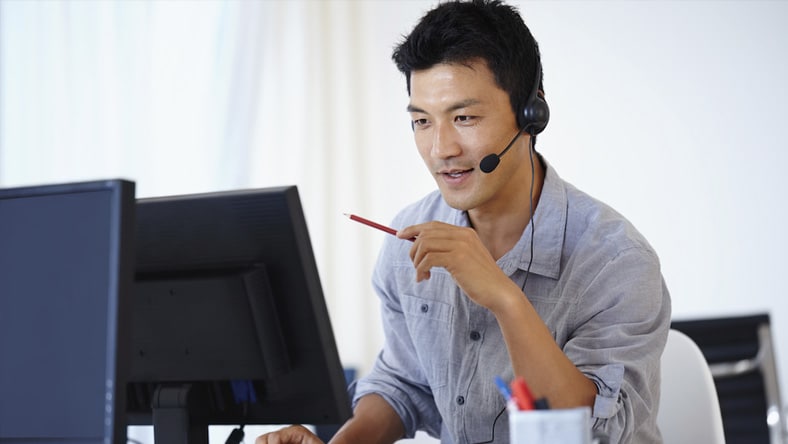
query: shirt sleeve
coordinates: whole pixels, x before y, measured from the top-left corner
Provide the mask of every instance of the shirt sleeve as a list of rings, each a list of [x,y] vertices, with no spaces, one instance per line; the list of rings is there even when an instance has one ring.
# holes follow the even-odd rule
[[[661,355],[667,339],[671,313],[670,298],[662,277],[658,259],[652,251],[637,246],[624,250],[603,265],[587,286],[575,308],[577,328],[565,342],[564,351],[580,370],[596,384],[598,392],[592,412],[595,432],[607,437],[611,443],[626,442],[660,442],[659,433],[655,422],[659,401]]]
[[[412,438],[418,430],[424,430],[433,437],[440,436],[441,419],[424,373],[420,366],[400,302],[393,270],[398,266],[413,266],[409,263],[396,264],[394,258],[401,257],[396,250],[398,239],[390,238],[385,240],[373,274],[372,283],[381,301],[381,312],[385,341],[383,348],[376,360],[370,373],[356,382],[353,403],[354,408],[361,397],[374,393],[380,395],[388,402],[401,418],[405,429],[405,438]]]

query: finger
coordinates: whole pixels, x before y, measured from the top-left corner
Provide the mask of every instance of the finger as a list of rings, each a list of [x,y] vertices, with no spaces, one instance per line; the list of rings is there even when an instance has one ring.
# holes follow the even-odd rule
[[[429,254],[436,253],[444,253],[456,251],[460,245],[449,238],[433,236],[420,237],[411,248],[409,254],[414,265],[418,266]],[[442,264],[433,264],[433,266],[442,266]]]
[[[300,425],[292,425],[271,433],[260,436],[255,440],[255,444],[322,444],[324,443],[306,428]]]
[[[423,223],[418,225],[415,225],[407,227],[397,231],[396,236],[401,239],[414,240],[420,234]]]
[[[453,254],[452,252],[445,252],[431,251],[423,256],[419,261],[414,263],[414,267],[416,268],[416,274],[417,282],[430,278],[431,274],[431,269],[435,267],[442,267],[451,273],[452,266],[451,262]]]
[[[443,230],[461,228],[459,227],[442,222],[433,221],[422,223],[409,226],[402,229],[397,232],[397,237],[404,239],[414,240],[416,238],[422,236],[425,231],[434,232]]]

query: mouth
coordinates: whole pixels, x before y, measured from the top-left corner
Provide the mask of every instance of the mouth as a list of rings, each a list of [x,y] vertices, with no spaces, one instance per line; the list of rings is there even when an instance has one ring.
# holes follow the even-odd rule
[[[439,175],[449,180],[456,180],[461,179],[469,174],[473,171],[472,167],[471,169],[457,169],[438,171]]]

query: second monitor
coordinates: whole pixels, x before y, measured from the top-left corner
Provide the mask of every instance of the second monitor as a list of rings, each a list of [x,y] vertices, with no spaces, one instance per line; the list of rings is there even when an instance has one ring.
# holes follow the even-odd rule
[[[285,187],[137,200],[136,275],[134,287],[132,354],[128,388],[129,424],[153,424],[156,442],[176,442],[186,437],[190,443],[207,442],[207,425],[284,424],[294,423],[333,424],[343,423],[351,414],[344,378],[297,188]]]

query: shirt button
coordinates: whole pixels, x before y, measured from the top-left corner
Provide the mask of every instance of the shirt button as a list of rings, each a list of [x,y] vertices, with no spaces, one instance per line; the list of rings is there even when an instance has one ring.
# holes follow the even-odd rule
[[[421,312],[426,313],[428,312],[429,308],[428,304],[422,304],[420,308]]]
[[[457,404],[459,405],[463,405],[465,402],[465,400],[463,396],[458,396],[456,399]]]
[[[470,339],[474,341],[477,341],[481,339],[481,334],[477,331],[471,331],[470,334]]]

